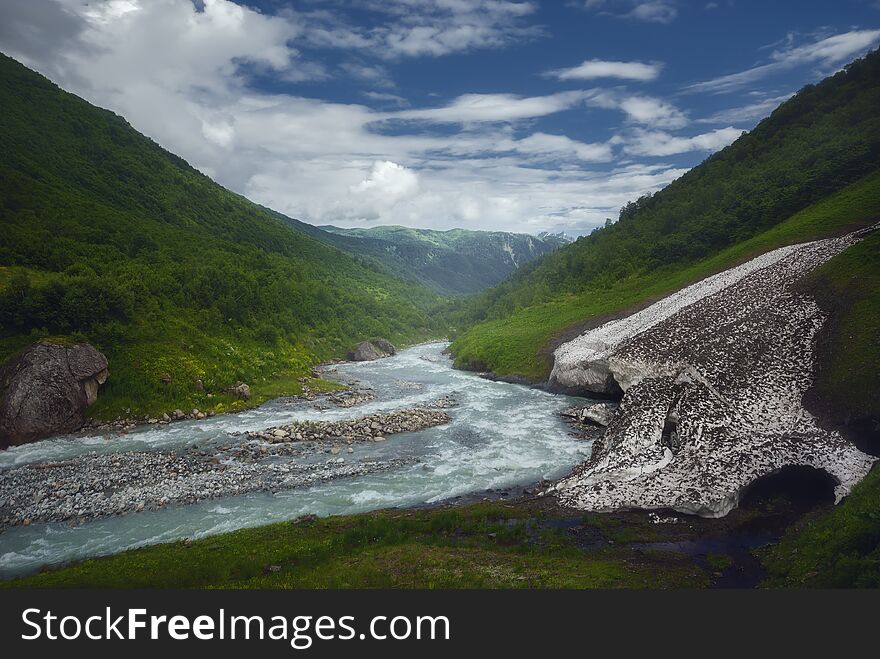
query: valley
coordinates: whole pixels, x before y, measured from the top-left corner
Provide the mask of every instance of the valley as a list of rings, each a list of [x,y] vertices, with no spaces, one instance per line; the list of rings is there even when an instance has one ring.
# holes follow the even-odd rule
[[[125,119],[65,91],[11,58],[0,55],[0,188],[3,231],[0,255],[0,392],[4,397],[0,458],[0,574],[5,586],[212,587],[877,587],[879,476],[875,466],[880,428],[880,240],[880,50],[786,100],[759,125],[659,191],[623,205],[618,219],[569,244],[559,236],[379,226],[355,229],[308,225],[234,194],[130,126]],[[582,415],[581,409],[597,403],[603,414]]]

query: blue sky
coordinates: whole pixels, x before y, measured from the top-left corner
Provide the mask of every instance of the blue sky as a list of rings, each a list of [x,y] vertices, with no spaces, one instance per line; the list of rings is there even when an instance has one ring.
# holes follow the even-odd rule
[[[0,49],[50,77],[62,87],[125,116],[131,124],[224,185],[260,203],[312,223],[363,227],[390,223],[421,227],[584,233],[613,216],[624,202],[662,187],[754,125],[804,84],[815,82],[880,44],[880,0],[794,1],[577,0],[552,2],[513,0],[249,0],[0,0]]]

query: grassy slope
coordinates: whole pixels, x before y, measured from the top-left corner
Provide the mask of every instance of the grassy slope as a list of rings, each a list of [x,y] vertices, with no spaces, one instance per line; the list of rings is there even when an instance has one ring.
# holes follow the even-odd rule
[[[341,355],[357,340],[381,336],[402,344],[446,334],[435,311],[440,300],[427,289],[402,280],[292,229],[266,210],[226,190],[134,130],[123,119],[64,91],[11,59],[0,55],[0,225],[0,359],[43,336],[92,341],[110,360],[111,377],[92,413],[103,419],[131,410],[132,414],[153,414],[178,407],[223,410],[239,404],[217,393],[240,379],[253,384],[257,401],[278,393],[296,394],[314,361]],[[170,374],[171,384],[160,381]],[[199,378],[207,391],[197,388]]]
[[[880,259],[880,234],[876,234],[831,260],[816,271],[813,278],[817,293],[825,299],[843,299],[844,303],[831,309],[832,316],[826,341],[827,358],[820,360],[815,388],[818,398],[830,406],[831,417],[837,420],[869,419],[875,424],[880,418]],[[779,545],[766,553],[765,560],[770,573],[769,586],[854,587],[880,587],[880,469],[875,467],[844,502],[829,513],[812,516],[790,532]]]
[[[806,87],[750,132],[653,196],[647,196],[622,208],[620,220],[517,271],[509,280],[466,303],[460,325],[464,328],[452,346],[459,366],[484,368],[503,375],[518,375],[538,379],[547,376],[548,362],[539,355],[554,337],[592,317],[619,312],[673,290],[749,253],[823,233],[817,226],[796,227],[786,236],[770,233],[756,242],[746,242],[877,170],[880,159],[880,50],[817,85]],[[830,216],[830,224],[840,226],[836,216]],[[874,212],[868,204],[858,211]]]
[[[873,234],[857,245],[831,260],[816,271],[811,278],[817,296],[831,315],[831,320],[823,330],[815,393],[815,398],[826,406],[830,416],[835,422],[851,425],[867,419],[880,420],[880,234]]]
[[[482,323],[457,338],[453,344],[457,365],[461,367],[473,366],[490,369],[500,375],[517,375],[539,380],[549,376],[550,362],[540,351],[561,331],[583,319],[621,311],[629,307],[670,293],[698,280],[774,248],[827,235],[848,227],[857,226],[880,216],[880,171],[807,208],[767,231],[723,250],[713,256],[684,267],[669,266],[650,272],[636,274],[606,286],[560,297],[552,301],[518,310],[503,318]]]
[[[830,512],[811,515],[790,531],[779,544],[764,551],[762,559],[770,574],[765,584],[769,587],[797,587],[844,588],[861,587],[880,588],[880,470],[875,469],[857,486],[846,500]]]
[[[106,558],[96,559],[5,584],[0,587],[114,587],[315,588],[378,587],[409,588],[493,588],[700,587],[708,584],[708,574],[683,557],[613,547],[584,554],[561,529],[541,524],[546,514],[526,507],[497,504],[478,504],[451,509],[411,511],[383,511],[353,516],[332,517],[305,523],[286,522],[215,536],[190,543],[178,542],[136,550]],[[618,541],[615,528],[595,520],[604,533]],[[280,572],[269,571],[268,566],[279,566]]]

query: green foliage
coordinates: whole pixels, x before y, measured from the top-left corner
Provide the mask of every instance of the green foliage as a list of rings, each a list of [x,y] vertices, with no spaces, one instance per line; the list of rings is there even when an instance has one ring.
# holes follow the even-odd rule
[[[347,229],[328,226],[316,228],[288,218],[283,218],[317,239],[377,264],[400,277],[421,283],[442,295],[460,295],[480,291],[498,283],[515,271],[517,267],[558,248],[563,242],[559,236],[545,235],[544,238],[505,232],[472,231],[460,229],[441,231],[393,226]]]
[[[831,315],[819,344],[819,361],[814,387],[817,398],[835,420],[852,423],[864,420],[873,425],[880,417],[880,302],[880,234],[875,234],[830,260],[814,272],[808,285]],[[765,552],[764,558],[769,574],[767,585],[773,587],[880,587],[880,471],[875,467],[842,504],[829,511],[809,518],[789,532],[778,545]]]
[[[463,303],[458,324],[466,329],[452,345],[459,365],[478,364],[499,373],[544,377],[549,365],[538,353],[556,335],[577,322],[601,314],[619,312],[711,272],[710,265],[721,266],[731,263],[739,245],[749,245],[749,249],[767,248],[826,233],[842,226],[837,216],[804,218],[779,234],[772,231],[779,223],[877,170],[880,155],[880,52],[875,52],[818,85],[806,87],[750,132],[662,190],[623,207],[619,221],[519,269],[506,282]],[[876,189],[862,190],[866,198],[863,213],[875,212]],[[747,242],[762,234],[765,238],[755,243]]]
[[[880,420],[880,319],[880,234],[874,234],[826,263],[813,274],[812,281],[817,296],[830,313],[830,320],[822,331],[824,336],[820,346],[817,377],[814,387],[819,400],[827,406],[833,420],[850,424],[866,421],[868,425]]]
[[[16,581],[2,583],[0,587],[219,588],[498,588],[695,587],[707,585],[707,575],[684,557],[651,557],[623,548],[582,552],[566,534],[551,524],[542,524],[544,512],[496,504],[478,504],[450,509],[376,512],[353,516],[339,516],[307,522],[286,522],[219,535],[189,543],[178,542],[129,551],[112,557],[95,559]]]
[[[845,501],[829,512],[809,518],[788,532],[779,544],[767,550],[762,558],[770,574],[765,585],[772,587],[821,587],[850,588],[854,587],[875,588],[880,587],[880,471],[876,467],[853,491]]]
[[[398,279],[296,231],[268,211],[224,189],[129,126],[121,117],[87,104],[9,58],[0,55],[0,226],[0,339],[1,359],[36,337],[58,335],[88,340],[106,353],[111,362],[111,378],[97,413],[110,416],[127,407],[158,409],[205,401],[194,382],[200,378],[217,392],[237,381],[306,374],[316,360],[342,355],[355,342],[369,336],[383,336],[394,342],[405,343],[446,334],[437,311],[442,301],[428,289]],[[164,374],[171,374],[171,385],[159,381]]]
[[[635,274],[601,287],[589,288],[579,293],[559,296],[547,302],[518,309],[500,318],[478,324],[457,337],[453,344],[457,366],[489,369],[500,375],[515,375],[544,380],[549,374],[549,356],[540,352],[558,333],[584,319],[622,312],[666,295],[705,277],[741,263],[759,254],[781,246],[813,239],[862,224],[880,216],[880,171],[805,209],[769,230],[690,265],[671,265],[649,272]]]

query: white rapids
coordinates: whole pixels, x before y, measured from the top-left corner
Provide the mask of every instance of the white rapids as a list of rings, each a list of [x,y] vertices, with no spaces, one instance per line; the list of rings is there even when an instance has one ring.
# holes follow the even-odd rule
[[[32,572],[43,566],[117,552],[144,545],[203,536],[294,518],[307,513],[330,515],[354,513],[388,507],[421,505],[492,489],[512,488],[563,476],[590,454],[590,442],[574,440],[558,412],[577,401],[524,386],[497,382],[453,369],[444,351],[446,343],[430,343],[403,350],[397,356],[373,362],[340,364],[330,376],[344,381],[357,380],[360,387],[374,389],[375,399],[348,409],[295,399],[279,399],[244,413],[142,428],[127,435],[53,438],[0,452],[0,476],[26,465],[67,460],[90,453],[127,452],[208,447],[230,441],[230,433],[260,430],[298,420],[337,420],[423,405],[444,396],[453,396],[460,405],[447,411],[453,419],[447,425],[389,437],[386,442],[357,446],[348,460],[403,460],[399,468],[348,478],[341,478],[307,488],[245,494],[98,519],[79,524],[55,523],[11,527],[0,533],[0,577],[7,578]]]

